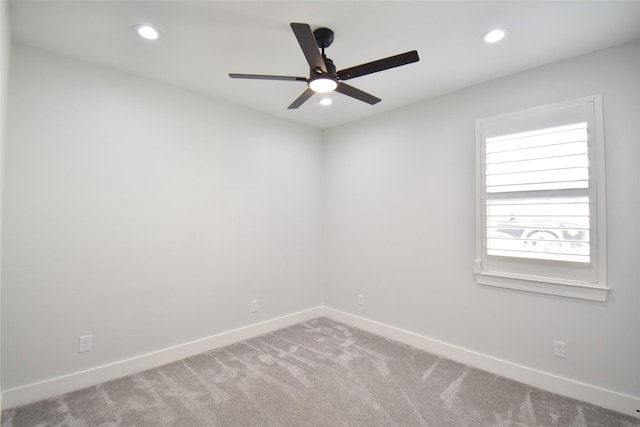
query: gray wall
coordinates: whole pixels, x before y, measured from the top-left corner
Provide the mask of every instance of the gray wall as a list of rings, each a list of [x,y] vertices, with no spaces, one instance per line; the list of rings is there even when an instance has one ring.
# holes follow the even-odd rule
[[[9,70],[10,44],[11,38],[9,22],[8,1],[2,0],[0,2],[0,96],[0,206],[3,206],[3,192],[2,194],[4,169],[3,160],[3,156],[5,141],[7,98]],[[1,245],[0,244],[0,294],[1,296],[2,284],[1,280],[2,274],[1,251]],[[0,408],[2,408],[2,395],[0,391]],[[2,224],[2,213],[0,208],[0,224]],[[2,237],[1,226],[0,228],[0,242]],[[1,349],[1,336],[0,334],[0,351]],[[1,319],[0,321],[0,330],[1,328]],[[0,320],[1,318],[1,310],[0,312]]]
[[[8,141],[6,148],[2,289],[2,386],[4,390],[132,357],[322,304],[531,368],[627,394],[640,396],[640,276],[639,183],[640,43],[634,43],[539,68],[328,131],[321,132],[221,103],[204,96],[22,46],[13,46]],[[475,119],[596,93],[603,93],[607,155],[610,295],[606,304],[477,286],[471,273],[474,257]],[[94,334],[94,351],[77,354],[77,337],[84,334]],[[551,342],[556,338],[567,342],[567,359],[553,358]],[[260,312],[249,314],[249,299],[260,299]],[[365,294],[365,306],[357,306],[356,294]]]
[[[639,237],[640,199],[638,189],[640,152],[640,44],[636,42],[517,74],[330,131],[326,135],[326,202],[328,261],[324,303],[329,306],[514,363],[633,396],[640,396],[640,317]],[[589,95],[602,93],[605,119],[610,297],[605,304],[480,286],[475,284],[473,273],[475,227],[475,119]],[[566,341],[567,359],[552,356],[552,340]],[[364,294],[365,306],[357,306],[357,294]]]
[[[6,389],[129,358],[319,305],[321,300],[321,220],[322,148],[320,131],[218,103],[208,97],[29,48],[15,45],[12,53],[9,121],[4,203],[2,331],[3,346],[2,387]],[[93,352],[78,354],[78,336],[93,333]],[[249,313],[251,299],[260,300],[258,313]]]

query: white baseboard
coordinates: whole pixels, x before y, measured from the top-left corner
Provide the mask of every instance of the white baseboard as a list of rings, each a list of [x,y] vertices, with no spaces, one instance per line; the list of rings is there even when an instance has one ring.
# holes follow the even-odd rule
[[[368,319],[330,308],[323,307],[324,316],[332,320],[376,334],[470,366],[545,390],[639,418],[640,398],[627,395],[595,386],[571,380],[504,360],[499,359],[467,349]]]
[[[317,307],[243,327],[172,347],[67,375],[2,391],[2,400],[3,408],[9,408],[19,406],[119,378],[169,363],[213,349],[228,345],[250,338],[271,332],[319,317],[323,316],[323,307]]]

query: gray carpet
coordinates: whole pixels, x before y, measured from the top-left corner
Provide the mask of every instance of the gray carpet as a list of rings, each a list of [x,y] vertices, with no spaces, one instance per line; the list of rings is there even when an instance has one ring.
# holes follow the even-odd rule
[[[320,318],[137,374],[32,404],[2,411],[2,427],[30,426],[355,426],[510,427],[514,426],[611,427],[639,427],[640,422],[630,417],[514,382],[360,330]]]

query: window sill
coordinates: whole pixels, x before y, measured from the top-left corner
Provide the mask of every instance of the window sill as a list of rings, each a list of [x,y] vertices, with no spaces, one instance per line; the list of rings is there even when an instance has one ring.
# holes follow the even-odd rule
[[[601,302],[605,302],[610,288],[603,286],[595,286],[589,283],[556,280],[549,278],[531,276],[507,274],[496,272],[483,271],[475,274],[477,283],[481,285],[497,287],[551,295],[594,301]]]

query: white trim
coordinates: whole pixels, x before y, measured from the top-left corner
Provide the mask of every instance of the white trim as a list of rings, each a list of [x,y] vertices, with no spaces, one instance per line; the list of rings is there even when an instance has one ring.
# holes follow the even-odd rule
[[[157,351],[66,375],[2,391],[2,402],[6,408],[19,406],[91,386],[173,362],[213,349],[229,345],[237,342],[268,333],[319,317],[323,317],[323,307],[320,306],[302,311],[257,323]]]
[[[597,245],[598,249],[597,256],[598,269],[596,277],[598,282],[604,286],[606,285],[608,275],[607,246],[607,216],[606,193],[606,161],[605,154],[606,150],[605,143],[603,101],[602,94],[598,94],[593,97],[594,113],[596,156],[596,195],[597,199],[594,207],[597,211],[598,224],[597,237]]]
[[[548,391],[603,407],[618,412],[640,418],[640,413],[636,412],[640,405],[640,398],[620,393],[569,379],[487,355],[372,320],[330,308],[324,306],[324,315],[333,320],[397,341],[401,342],[455,361]]]
[[[606,287],[595,286],[580,282],[535,276],[531,276],[487,271],[483,271],[475,274],[476,282],[481,285],[512,289],[545,294],[561,296],[600,302],[605,302],[610,288]]]

